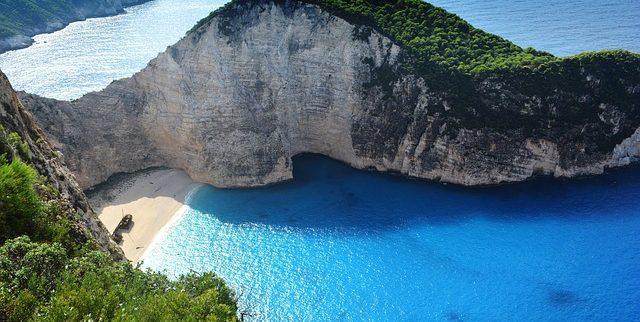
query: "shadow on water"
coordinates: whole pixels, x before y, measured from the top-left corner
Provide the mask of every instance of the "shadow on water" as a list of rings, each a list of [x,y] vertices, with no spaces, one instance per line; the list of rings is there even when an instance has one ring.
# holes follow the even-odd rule
[[[372,229],[376,230],[389,229],[417,223],[436,225],[458,224],[477,217],[500,221],[519,221],[553,219],[567,220],[602,219],[640,214],[640,168],[635,167],[610,171],[607,175],[569,180],[542,178],[529,182],[492,187],[469,188],[410,179],[392,175],[356,170],[340,162],[322,156],[306,154],[294,158],[294,180],[284,184],[255,189],[222,190],[211,187],[204,188],[195,195],[191,207],[212,214],[223,222],[233,224],[263,224],[275,227],[308,228]]]
[[[581,300],[578,297],[574,292],[562,289],[552,289],[548,291],[548,296],[547,294],[549,304],[558,307],[566,307],[575,304]]]

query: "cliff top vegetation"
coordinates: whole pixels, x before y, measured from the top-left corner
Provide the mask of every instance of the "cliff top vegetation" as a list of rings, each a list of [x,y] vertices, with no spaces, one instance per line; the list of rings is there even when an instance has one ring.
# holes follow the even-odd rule
[[[0,3],[0,38],[3,38],[21,34],[26,30],[38,25],[45,21],[51,20],[57,17],[65,17],[74,10],[75,6],[73,0],[5,0]]]
[[[501,37],[476,28],[458,16],[438,7],[421,0],[300,0],[296,1],[273,0],[277,3],[304,3],[316,5],[326,11],[364,28],[373,29],[390,38],[409,51],[415,59],[415,67],[434,66],[451,71],[458,71],[468,75],[479,74],[488,71],[523,68],[530,69],[544,68],[545,64],[561,61],[565,59],[556,57],[551,54],[531,48],[523,48]],[[240,6],[253,3],[266,2],[265,0],[233,0],[200,21],[192,30],[196,30],[218,16],[227,17],[236,14]],[[567,59],[593,59],[603,55],[609,56],[613,54],[620,56],[638,55],[623,51],[611,51],[604,53],[591,53]]]

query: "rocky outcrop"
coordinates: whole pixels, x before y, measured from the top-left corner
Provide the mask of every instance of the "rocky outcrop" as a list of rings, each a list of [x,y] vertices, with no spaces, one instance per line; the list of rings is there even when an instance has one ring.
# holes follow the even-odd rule
[[[32,36],[43,33],[49,33],[62,29],[72,22],[84,20],[89,18],[110,16],[124,13],[126,7],[141,4],[152,0],[100,0],[78,1],[54,1],[34,3],[30,1],[17,0],[10,4],[0,4],[0,9],[6,10],[8,14],[0,14],[0,21],[4,23],[0,30],[0,53],[11,50],[29,47],[33,42]],[[2,6],[13,6],[6,8]]]
[[[195,180],[221,187],[251,187],[279,182],[292,178],[292,156],[306,152],[323,154],[361,169],[398,172],[408,176],[466,185],[480,185],[519,181],[538,175],[565,177],[603,172],[608,167],[629,164],[639,157],[640,98],[640,59],[636,56],[568,59],[538,71],[504,71],[472,76],[436,71],[418,73],[404,67],[412,63],[411,53],[380,33],[331,15],[315,5],[294,1],[240,1],[212,16],[130,78],[114,82],[104,90],[70,102],[56,101],[23,93],[23,100],[55,143],[65,154],[66,162],[84,188],[104,181],[113,174],[157,166],[185,169]]]
[[[21,139],[28,147],[28,155],[22,157],[24,161],[34,167],[56,193],[46,195],[47,202],[55,199],[60,207],[59,212],[67,218],[72,225],[73,238],[82,245],[88,241],[94,242],[100,248],[111,253],[116,259],[124,259],[123,253],[118,246],[110,240],[109,234],[89,205],[85,196],[75,181],[73,176],[60,159],[60,155],[54,150],[33,118],[23,107],[5,75],[0,70],[0,133],[17,133]],[[0,145],[0,154],[8,155]]]

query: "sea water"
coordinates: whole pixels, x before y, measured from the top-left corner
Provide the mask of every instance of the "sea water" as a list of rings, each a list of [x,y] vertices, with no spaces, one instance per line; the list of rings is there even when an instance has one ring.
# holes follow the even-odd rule
[[[144,266],[176,276],[191,271],[214,271],[226,279],[238,294],[241,310],[252,314],[254,320],[336,321],[345,320],[407,321],[501,321],[524,320],[565,321],[635,321],[640,315],[640,170],[636,168],[616,171],[601,177],[569,181],[545,180],[496,188],[461,188],[354,170],[338,162],[316,156],[295,158],[295,180],[287,184],[252,190],[221,190],[206,186],[194,192],[182,219],[148,252]],[[224,2],[210,0],[158,0],[128,9],[127,14],[78,22],[56,33],[37,36],[35,46],[0,55],[0,67],[18,89],[60,99],[71,99],[104,87],[115,79],[132,75],[160,52],[180,38],[197,21]],[[433,0],[477,26],[506,37],[522,46],[531,46],[563,56],[586,50],[621,48],[640,52],[640,3],[636,0],[595,1],[541,0]]]
[[[473,25],[486,31],[500,35],[523,47],[531,47],[560,56],[574,55],[581,52],[608,49],[624,49],[640,53],[640,42],[637,37],[640,30],[640,1],[636,0],[470,0],[429,0],[434,4],[457,14]]]
[[[149,61],[184,36],[187,31],[201,19],[226,2],[222,0],[156,0],[126,9],[126,14],[103,18],[92,18],[85,21],[74,22],[62,30],[49,34],[42,34],[34,37],[35,44],[25,49],[8,52],[0,55],[0,68],[7,76],[16,89],[52,98],[67,100],[77,98],[89,92],[101,90],[114,80],[131,76],[146,66]]]
[[[462,188],[355,170],[328,158],[310,155],[294,159],[294,181],[268,188],[245,190],[222,190],[207,186],[196,191],[188,201],[189,209],[179,222],[145,257],[144,266],[176,276],[191,271],[214,271],[225,279],[239,296],[241,309],[254,314],[256,320],[283,321],[331,321],[354,320],[397,321],[632,321],[640,318],[640,169],[620,170],[606,176],[568,181],[545,179],[534,182],[493,188]]]

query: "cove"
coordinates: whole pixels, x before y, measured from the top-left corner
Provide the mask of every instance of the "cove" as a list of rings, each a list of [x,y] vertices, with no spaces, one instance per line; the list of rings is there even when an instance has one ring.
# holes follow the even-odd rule
[[[583,321],[633,320],[640,314],[640,168],[618,170],[600,177],[563,181],[546,178],[523,184],[480,188],[463,188],[407,179],[390,175],[355,170],[339,162],[315,155],[303,155],[294,160],[294,180],[286,184],[251,190],[222,190],[207,186],[195,191],[188,202],[189,208],[183,217],[147,255],[143,266],[175,276],[192,271],[213,271],[225,278],[239,296],[241,309],[253,313],[253,320],[335,321],[340,320],[415,321],[421,320],[478,321],[516,320]]]

